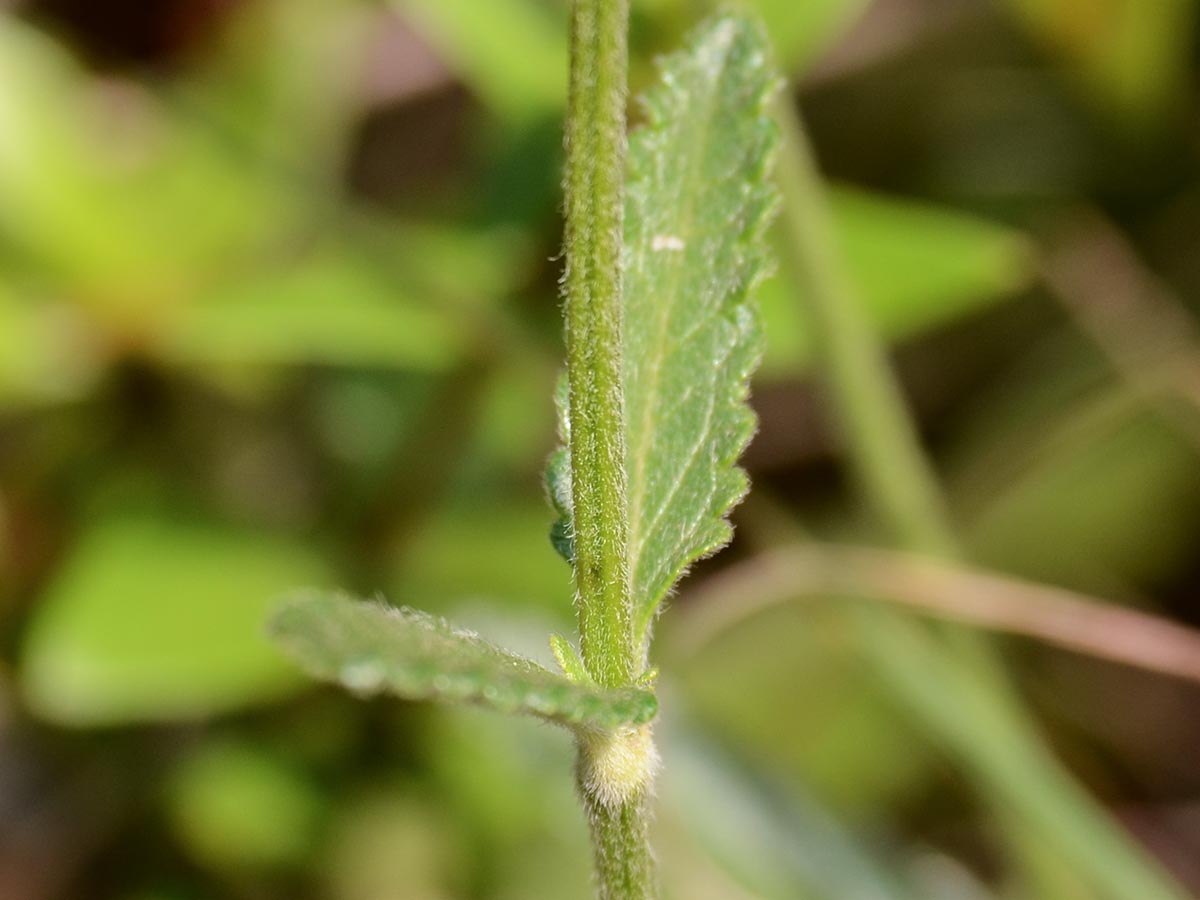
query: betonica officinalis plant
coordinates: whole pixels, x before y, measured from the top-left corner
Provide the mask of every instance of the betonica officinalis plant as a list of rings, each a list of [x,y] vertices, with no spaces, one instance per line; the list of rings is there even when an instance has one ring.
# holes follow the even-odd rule
[[[763,31],[754,20],[727,14],[701,24],[678,53],[663,60],[657,83],[642,100],[646,121],[626,140],[628,0],[574,0],[571,7],[570,80],[566,126],[564,303],[567,365],[556,397],[562,446],[549,457],[546,487],[559,518],[551,530],[552,543],[573,567],[578,642],[554,634],[549,640],[562,671],[554,672],[422,612],[311,592],[289,599],[272,620],[272,634],[311,674],[359,692],[388,692],[404,698],[473,703],[504,712],[531,714],[569,729],[577,745],[576,781],[593,839],[598,895],[605,900],[643,900],[657,896],[648,829],[654,780],[660,763],[652,732],[657,705],[650,645],[654,622],[666,597],[690,564],[727,544],[732,531],[726,515],[748,490],[737,460],[756,427],[746,400],[748,380],[761,354],[761,337],[750,294],[767,267],[765,231],[777,202],[769,172],[777,138],[769,107],[776,84]]]

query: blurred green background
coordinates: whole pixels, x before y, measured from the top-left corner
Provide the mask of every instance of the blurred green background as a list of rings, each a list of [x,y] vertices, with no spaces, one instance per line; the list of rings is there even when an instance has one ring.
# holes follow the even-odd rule
[[[570,740],[548,728],[478,712],[355,699],[308,683],[263,638],[264,615],[278,594],[298,585],[338,586],[443,612],[546,661],[545,633],[572,629],[570,571],[550,548],[540,469],[555,440],[551,394],[561,355],[559,178],[566,63],[564,5],[556,0],[0,0],[0,895],[6,900],[304,900],[507,900],[590,896],[587,834],[572,793]],[[1200,145],[1196,3],[1191,0],[756,0],[832,191],[832,221],[856,288],[893,356],[945,489],[956,531],[976,563],[1200,626]],[[1032,883],[1003,843],[994,807],[866,662],[849,600],[808,601],[738,618],[700,644],[670,638],[689,624],[689,594],[725,567],[795,540],[888,543],[852,478],[814,369],[814,340],[793,268],[785,264],[760,293],[769,350],[753,392],[762,427],[747,457],[755,492],[737,513],[735,548],[694,571],[660,625],[665,769],[655,829],[667,896],[697,900],[753,898],[1091,898],[1067,873]],[[1132,835],[1194,892],[1200,892],[1200,686],[1009,637],[995,640],[1054,750]],[[634,88],[710,7],[698,0],[634,0]]]

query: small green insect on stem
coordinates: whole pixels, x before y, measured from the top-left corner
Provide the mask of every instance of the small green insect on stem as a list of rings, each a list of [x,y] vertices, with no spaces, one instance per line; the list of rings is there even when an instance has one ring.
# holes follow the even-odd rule
[[[654,900],[658,890],[648,837],[652,788],[659,761],[651,729],[658,706],[647,656],[652,622],[672,588],[693,562],[726,546],[733,532],[727,515],[746,493],[749,478],[735,463],[756,428],[747,400],[749,380],[761,354],[761,335],[750,292],[767,267],[765,233],[777,200],[769,175],[777,133],[766,111],[776,81],[764,31],[756,20],[734,14],[714,17],[697,28],[681,50],[662,59],[657,84],[642,99],[646,123],[627,141],[625,129],[628,0],[572,0],[569,109],[566,124],[566,277],[567,376],[556,397],[562,439],[546,470],[550,499],[559,517],[550,532],[553,545],[574,567],[580,642],[551,637],[558,673],[430,615],[320,592],[292,597],[272,618],[272,636],[313,675],[361,694],[384,692],[408,699],[473,704],[512,714],[530,715],[571,729],[577,744],[577,784],[592,833],[599,900]]]

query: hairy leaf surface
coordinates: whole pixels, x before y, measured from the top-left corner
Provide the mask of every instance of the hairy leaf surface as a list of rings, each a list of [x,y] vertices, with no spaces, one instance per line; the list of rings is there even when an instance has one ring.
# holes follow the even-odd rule
[[[648,123],[631,137],[625,232],[624,382],[627,440],[630,574],[636,626],[644,635],[659,603],[690,563],[726,545],[732,533],[725,515],[744,496],[749,482],[735,463],[757,426],[746,401],[749,377],[762,355],[761,334],[748,294],[766,268],[767,251],[764,233],[777,202],[769,170],[777,136],[768,108],[776,84],[762,30],[749,19],[725,15],[702,27],[684,50],[665,59],[659,83],[643,101]]]
[[[313,676],[364,694],[387,692],[410,700],[427,699],[476,704],[503,712],[530,714],[565,725],[610,729],[651,720],[658,709],[652,693],[638,689],[607,691],[588,684],[575,682],[426,613],[357,600],[341,595],[306,593],[290,599],[277,613],[269,626],[273,637]]]

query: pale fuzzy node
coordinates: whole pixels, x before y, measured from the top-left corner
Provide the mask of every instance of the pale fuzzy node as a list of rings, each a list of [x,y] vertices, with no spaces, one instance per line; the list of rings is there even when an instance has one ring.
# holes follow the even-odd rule
[[[614,810],[650,788],[660,765],[660,760],[649,723],[638,726],[628,726],[612,731],[581,731],[579,737],[581,748],[580,773],[582,789],[592,798],[607,808]]]
[[[661,234],[653,237],[651,243],[651,249],[655,251],[671,250],[672,251],[681,251],[685,249],[685,245],[683,240],[677,236]]]

